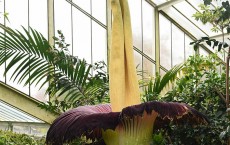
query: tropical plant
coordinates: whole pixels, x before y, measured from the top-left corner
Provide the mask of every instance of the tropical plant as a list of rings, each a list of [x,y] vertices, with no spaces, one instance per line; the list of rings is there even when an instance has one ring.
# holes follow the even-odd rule
[[[108,84],[108,75],[106,71],[105,71],[107,68],[106,64],[102,61],[101,62],[97,62],[93,65],[92,69],[94,70],[94,75],[89,75],[87,79],[89,80],[88,85],[95,86],[96,84],[97,88],[97,91],[93,93],[95,94],[92,96],[79,99],[76,101],[70,101],[67,99],[65,99],[63,100],[57,97],[52,97],[55,98],[51,100],[40,104],[38,105],[43,109],[48,110],[56,114],[58,113],[62,113],[70,109],[75,108],[79,106],[87,104],[89,105],[93,105],[101,103],[107,103],[109,102],[108,91],[109,91]],[[54,88],[58,87],[59,86],[52,85],[54,86],[49,86],[49,88],[55,87]]]
[[[47,144],[45,142],[45,137],[40,137],[24,134],[17,133],[10,131],[4,131],[0,130],[0,145],[43,145]],[[75,139],[77,140],[75,140],[70,144],[67,145],[82,145],[82,144],[87,145],[82,141],[84,140]],[[66,145],[68,144],[64,144]]]
[[[170,138],[170,141],[175,144],[198,144],[202,145],[217,144],[226,144],[226,138],[230,135],[227,129],[229,125],[228,119],[226,114],[225,95],[225,75],[224,66],[221,60],[219,60],[216,54],[205,57],[198,55],[192,56],[188,59],[186,64],[183,70],[183,76],[177,80],[172,90],[160,99],[162,101],[171,101],[184,102],[190,105],[199,111],[207,115],[211,124],[207,126],[193,126],[189,125],[179,126],[171,125],[166,129],[164,131],[164,135],[168,138]],[[223,67],[221,73],[218,70],[218,68]]]
[[[217,0],[216,1],[221,3],[220,5],[212,7],[210,6],[212,1],[213,0],[204,0],[204,5],[201,5],[202,10],[203,10],[201,14],[201,12],[197,12],[194,16],[197,20],[201,20],[204,24],[208,22],[209,22],[214,25],[213,26],[213,31],[219,31],[222,33],[223,37],[223,41],[220,41],[215,39],[211,39],[208,37],[202,37],[201,39],[191,43],[192,44],[194,44],[194,49],[197,49],[200,43],[206,42],[209,46],[214,48],[217,47],[218,51],[222,51],[227,54],[226,57],[226,77],[225,86],[226,84],[225,102],[227,110],[227,113],[230,114],[230,109],[229,111],[230,105],[229,100],[229,74],[230,54],[230,44],[226,43],[225,39],[227,38],[226,34],[228,35],[230,32],[230,5],[229,1],[225,1]],[[230,144],[230,137],[228,140],[228,144]]]
[[[140,104],[140,96],[136,73],[134,64],[132,38],[129,10],[127,0],[115,1],[112,4],[114,17],[113,22],[113,28],[112,37],[113,37],[109,68],[110,78],[110,98],[111,104],[81,106],[66,112],[57,118],[51,126],[47,134],[46,143],[56,145],[71,142],[78,138],[85,136],[93,141],[97,140],[102,143],[111,144],[149,144],[152,140],[153,129],[161,128],[170,123],[179,124],[185,122],[192,124],[207,124],[207,118],[190,106],[182,103],[168,103],[152,101]],[[89,77],[91,65],[87,65],[85,61],[80,60],[68,54],[67,49],[68,45],[64,41],[64,37],[59,30],[60,39],[54,37],[56,44],[59,48],[52,48],[41,34],[32,29],[28,31],[24,29],[24,34],[1,25],[0,27],[6,32],[0,34],[0,42],[1,56],[0,60],[1,64],[11,59],[10,63],[6,66],[6,72],[15,65],[19,64],[11,77],[21,83],[24,79],[26,84],[44,81],[41,84],[50,83],[47,93],[51,95],[64,96],[66,100],[77,103],[83,99],[87,99],[93,97],[98,94],[103,96],[107,92],[103,90],[107,85],[106,77],[100,73],[94,77]],[[157,86],[158,91],[164,88],[161,86]],[[175,74],[169,74],[169,77],[174,78]],[[166,85],[166,79],[161,82]]]
[[[0,145],[23,145],[21,144],[26,145],[44,145],[45,143],[45,138],[43,137],[39,137],[31,136],[24,134],[12,133],[14,132],[8,131],[4,131],[0,130]]]
[[[106,76],[102,76],[102,73],[98,71],[95,76],[91,76],[90,71],[92,69],[92,65],[87,64],[84,60],[81,60],[69,54],[67,49],[68,45],[65,42],[65,38],[61,32],[62,31],[58,31],[59,35],[59,38],[55,38],[57,48],[52,48],[49,44],[47,40],[41,34],[35,30],[31,28],[29,31],[23,28],[24,32],[22,33],[16,30],[12,30],[11,28],[0,25],[0,26],[6,33],[0,32],[0,65],[4,64],[6,61],[8,62],[5,70],[4,75],[11,69],[14,67],[14,72],[11,77],[12,80],[25,85],[35,83],[37,86],[39,82],[43,85],[39,86],[41,87],[47,83],[50,83],[46,93],[51,96],[55,96],[59,97],[64,95],[67,103],[71,101],[71,105],[91,104],[93,102],[87,101],[92,98],[95,99],[95,94],[106,93],[102,91],[102,88],[109,88],[105,79]]]
[[[223,37],[223,41],[220,41],[215,39],[211,39],[208,37],[202,37],[201,39],[191,43],[192,44],[194,45],[194,49],[197,50],[199,45],[205,42],[211,47],[215,48],[216,46],[218,49],[218,51],[222,51],[224,52],[226,51],[225,48],[227,48],[226,64],[226,105],[228,109],[229,107],[229,67],[230,51],[230,47],[228,43],[224,42],[224,37],[225,39],[226,35],[225,33],[229,34],[230,32],[230,6],[229,1],[224,1],[221,3],[222,5],[214,7],[214,8],[210,6],[212,1],[213,0],[204,0],[204,5],[201,5],[202,13],[200,12],[195,13],[194,16],[196,20],[200,20],[201,21],[205,24],[209,22],[213,25],[213,29],[212,30],[216,32],[218,31],[222,32]]]
[[[186,64],[186,62],[175,66],[164,74],[165,75],[161,77],[157,72],[155,78],[150,78],[150,80],[145,80],[144,85],[143,97],[143,101],[146,102],[155,100],[159,100],[161,92],[164,91],[162,90],[171,84],[169,83],[173,83],[176,80],[178,75]],[[146,82],[147,84],[147,85],[145,84]]]
[[[159,133],[154,133],[153,136],[153,145],[165,145],[166,143],[166,141],[163,135],[162,134],[161,130]]]

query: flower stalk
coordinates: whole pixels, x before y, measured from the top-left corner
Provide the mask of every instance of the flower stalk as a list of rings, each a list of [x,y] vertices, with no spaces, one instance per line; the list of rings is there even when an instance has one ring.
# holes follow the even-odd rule
[[[110,63],[109,67],[110,85],[109,83],[110,91],[110,96],[112,111],[121,111],[125,107],[141,103],[140,102],[140,94],[134,61],[134,57],[132,37],[132,33],[130,15],[129,8],[127,0],[111,0],[111,4],[113,16],[112,33],[112,46],[110,52]]]

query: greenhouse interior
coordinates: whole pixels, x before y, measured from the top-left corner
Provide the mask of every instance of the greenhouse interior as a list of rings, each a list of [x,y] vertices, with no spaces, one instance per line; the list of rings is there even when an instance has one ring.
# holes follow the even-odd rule
[[[5,145],[84,145],[89,144],[98,145],[230,145],[229,67],[230,53],[230,2],[226,0],[1,0],[0,6],[0,144]]]

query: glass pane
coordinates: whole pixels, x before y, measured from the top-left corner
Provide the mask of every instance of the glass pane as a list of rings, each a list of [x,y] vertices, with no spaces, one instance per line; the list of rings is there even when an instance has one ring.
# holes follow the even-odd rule
[[[184,57],[184,32],[182,32],[179,28],[174,25],[172,25],[172,65],[174,66],[178,64],[183,62],[185,58]]]
[[[34,0],[30,0],[29,2],[30,6],[29,11],[29,21],[30,27],[37,30],[38,32],[42,33],[45,38],[48,38],[48,32],[47,9],[47,1],[45,0],[39,0],[41,1]],[[45,91],[48,86],[48,85],[40,89],[41,81],[36,87],[35,84],[33,84],[30,86],[31,94],[30,92],[31,97],[32,97],[40,101],[44,102],[48,101],[48,96],[45,95]],[[41,10],[42,8],[42,12]]]
[[[171,67],[171,22],[164,17],[165,16],[160,15],[159,17],[160,27],[160,64],[164,67],[168,69],[172,68]]]
[[[154,3],[158,5],[162,4],[168,1],[166,0],[153,0]]]
[[[29,85],[24,86],[25,80],[29,77],[27,75],[24,80],[24,81],[23,81],[20,83],[18,83],[18,79],[20,78],[17,78],[14,82],[14,77],[17,75],[13,75],[15,76],[11,79],[12,76],[14,72],[14,70],[16,70],[19,65],[15,64],[17,65],[15,65],[12,67],[11,68],[7,73],[6,76],[6,83],[11,86],[24,93],[28,95],[29,95]],[[6,62],[7,64],[11,61],[10,60]],[[23,61],[22,59],[20,62],[19,60],[19,64]]]
[[[0,71],[1,69],[0,74],[0,81],[5,82],[5,80],[3,76],[3,75],[5,68],[5,64],[2,64],[0,67]],[[4,12],[4,1],[0,1],[0,12],[3,12]],[[0,23],[3,24],[4,24],[4,18],[2,14],[3,13],[0,13]],[[0,32],[3,32],[2,28],[1,30],[0,28]]]
[[[223,50],[221,50],[221,51],[217,53],[218,57],[219,57],[223,60],[225,60],[225,55],[223,54],[225,54]]]
[[[143,1],[143,48],[143,52],[148,55],[148,56],[154,60],[155,60],[155,42],[154,31],[155,33],[154,26],[154,8],[149,4],[145,1]]]
[[[212,26],[213,28],[212,24],[208,23],[204,25],[201,21],[196,21],[194,17],[193,18],[193,13],[194,15],[197,11],[189,4],[185,1],[183,1],[174,5],[184,16],[185,16],[196,25],[203,31],[207,34],[210,35],[215,35],[216,33],[211,31]]]
[[[209,55],[209,53],[201,47],[199,47],[199,54],[205,56]]]
[[[196,54],[195,53],[193,46],[194,45],[190,45],[190,42],[194,42],[193,41],[189,36],[185,35],[185,57],[186,59],[190,57],[189,56]]]
[[[98,23],[93,22],[92,29],[92,47],[93,65],[96,62],[100,61],[104,61],[106,64],[107,60],[107,40],[106,38],[107,34],[105,29],[97,24]]]
[[[48,27],[47,23],[48,25],[47,18],[47,0],[30,0],[29,3],[29,22],[30,28],[31,26],[34,30],[35,29],[44,35],[45,38],[49,38],[47,37],[48,35],[48,28],[46,27]]]
[[[65,37],[65,42],[70,45],[69,50],[71,54],[72,52],[72,40],[71,23],[71,5],[67,2],[64,0],[58,0],[54,1],[54,2],[55,24],[55,36],[58,36],[57,31],[57,30],[61,30]]]
[[[21,26],[25,27],[27,30],[28,26],[28,0],[19,0],[21,1],[15,0],[6,0],[5,2],[6,10],[9,14],[8,19],[9,17],[9,21],[10,22],[6,21],[6,25],[14,29],[17,29],[22,30],[22,28]],[[24,93],[29,94],[29,86],[24,86],[21,84],[17,84],[16,80],[14,83],[12,80],[10,82],[10,78],[14,71],[17,67],[18,66],[15,66],[7,73],[6,78],[7,76],[7,81],[6,83],[19,90],[23,92]]]
[[[1,65],[0,68],[1,72],[0,70],[0,81],[5,82],[5,77],[4,79],[3,74],[5,70],[5,63]],[[3,12],[4,12],[4,2],[6,1],[0,1],[0,12]],[[4,24],[4,18],[2,14],[3,13],[0,13],[0,23],[3,24]],[[3,32],[2,28],[1,30],[0,28],[0,32]]]
[[[92,13],[93,17],[94,17],[104,24],[106,25],[106,0],[92,0]],[[109,0],[108,2],[110,2]]]
[[[143,64],[144,78],[155,75],[155,64],[150,61],[144,57],[143,58]]]
[[[42,84],[45,79],[45,78],[39,83],[37,84],[39,85],[33,84],[30,86],[31,94],[30,93],[31,97],[32,97],[42,102],[50,101],[49,100],[49,96],[45,94],[46,90],[48,87],[48,83],[46,83],[40,90],[40,88]]]
[[[3,75],[5,68],[5,64],[2,64],[0,67],[0,71],[1,69],[0,74],[0,81],[5,82],[5,80],[3,76]]]
[[[21,31],[22,27],[21,26],[28,28],[28,0],[5,0],[5,2],[6,12],[9,13],[8,17],[10,22],[6,21],[7,26],[8,26],[14,29],[20,29]]]
[[[198,10],[200,9],[199,6],[199,5],[204,3],[204,1],[202,0],[189,0],[187,1],[191,4]]]
[[[141,74],[139,72],[142,71],[142,55],[135,51],[134,52],[135,65],[138,72],[138,74]],[[142,76],[141,75],[138,75],[138,80],[142,79]]]
[[[193,5],[193,7],[194,7],[198,10],[200,10],[199,6],[200,4],[204,4],[204,1],[202,0],[187,0],[189,3]],[[224,0],[219,1],[215,1],[213,0],[212,3],[213,4],[209,6],[212,8],[213,8],[217,6],[218,4],[220,6],[223,1]]]
[[[133,37],[133,45],[137,47],[138,49],[142,49],[142,35],[141,20],[142,22],[141,17],[141,0],[130,0],[128,1],[129,3],[131,18],[132,29]]]
[[[4,1],[0,1],[0,23],[3,24],[4,24],[4,5],[5,1],[3,0]],[[1,30],[0,28],[0,32],[3,32],[2,28]]]
[[[220,1],[212,1],[212,3],[215,7],[219,6],[220,8],[222,6],[222,2],[225,2],[229,0],[222,0]]]
[[[73,9],[73,55],[79,57],[80,59],[84,59],[83,58],[89,63],[91,63],[91,25],[90,18],[89,18],[83,14],[79,11],[75,9]]]
[[[160,69],[160,76],[164,76],[166,73],[164,70]]]
[[[170,8],[164,9],[164,11],[165,13],[179,24],[195,37],[198,39],[200,39],[200,38],[205,36],[205,34],[193,24],[187,19],[182,15],[174,8],[172,7],[168,7]]]
[[[74,3],[88,13],[90,13],[91,9],[90,11],[90,1],[92,0],[72,0],[73,4]],[[60,1],[61,0],[59,0],[59,1]],[[64,1],[65,0],[63,0],[63,1]]]

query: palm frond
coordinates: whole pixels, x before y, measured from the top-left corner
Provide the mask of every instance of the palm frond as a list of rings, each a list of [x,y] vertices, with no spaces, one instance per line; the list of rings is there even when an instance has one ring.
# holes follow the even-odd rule
[[[177,75],[182,69],[185,65],[186,61],[185,63],[180,64],[173,67],[173,68],[166,72],[166,74],[162,77],[158,74],[156,74],[155,78],[150,80],[149,81],[147,85],[144,89],[144,97],[147,99],[144,101],[151,101],[156,100],[159,95],[163,90],[166,87],[177,78]]]
[[[66,95],[66,99],[73,101],[80,98],[89,97],[100,89],[96,87],[89,87],[90,83],[89,79],[92,66],[88,64],[84,61],[70,55],[63,50],[54,49],[50,46],[48,41],[44,38],[42,34],[31,28],[27,30],[23,27],[23,32],[17,31],[5,26],[0,23],[0,28],[4,30],[4,32],[0,32],[0,66],[8,61],[4,74],[5,76],[14,66],[14,71],[10,78],[13,80],[24,85],[31,84],[41,84],[40,88],[47,83],[51,85],[47,88],[47,92],[51,95],[60,96],[64,94]]]
[[[158,86],[157,93],[160,93],[168,84],[176,79],[177,75],[181,70],[183,67],[185,63],[183,63],[175,66],[167,72],[166,73],[162,78],[160,81],[159,88]]]

